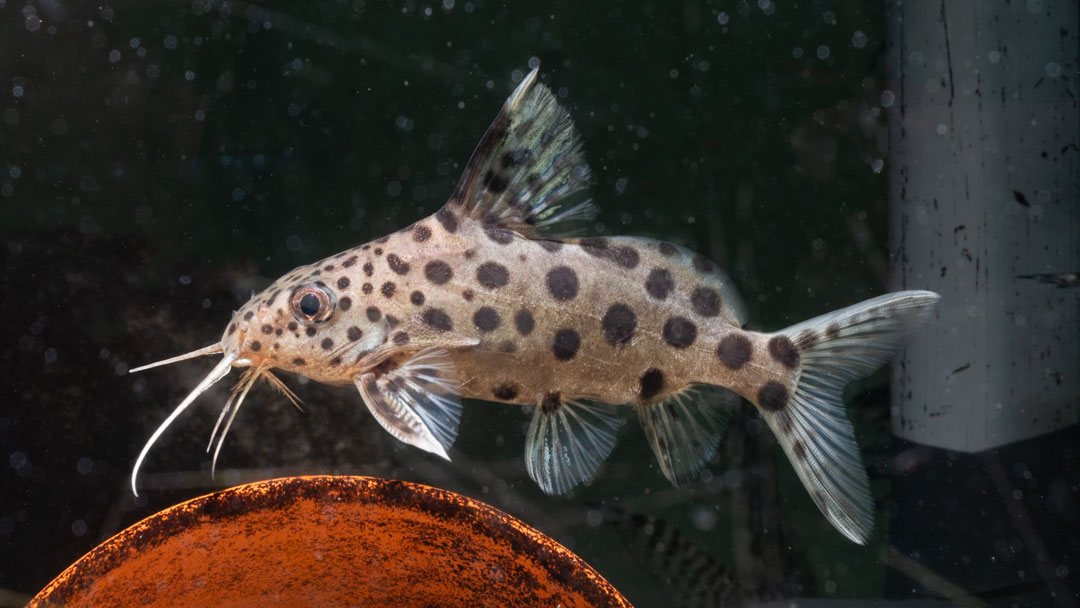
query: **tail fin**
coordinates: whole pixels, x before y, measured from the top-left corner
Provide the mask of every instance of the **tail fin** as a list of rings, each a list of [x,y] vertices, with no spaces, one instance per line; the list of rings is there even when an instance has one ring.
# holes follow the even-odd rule
[[[925,291],[905,291],[885,295],[803,322],[775,334],[769,348],[776,344],[794,371],[794,395],[789,401],[786,391],[776,383],[768,383],[759,395],[758,408],[779,441],[802,482],[821,511],[840,532],[856,543],[866,544],[873,526],[873,511],[867,474],[843,402],[843,390],[849,382],[866,376],[885,364],[898,349],[905,334],[926,322],[940,297],[937,293]],[[775,393],[766,395],[770,385],[775,385]]]

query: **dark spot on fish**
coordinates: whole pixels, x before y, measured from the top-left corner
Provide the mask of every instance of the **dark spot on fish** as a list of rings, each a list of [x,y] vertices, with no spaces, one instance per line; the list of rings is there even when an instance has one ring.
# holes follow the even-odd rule
[[[515,384],[508,383],[499,385],[493,388],[492,393],[495,398],[503,400],[513,400],[518,394],[518,389]]]
[[[775,412],[781,410],[787,405],[788,399],[788,393],[786,388],[778,382],[770,380],[758,391],[758,402],[761,407],[770,412]]]
[[[473,316],[474,325],[483,332],[490,332],[495,330],[500,323],[500,318],[497,311],[493,308],[488,306],[483,306],[476,311]]]
[[[636,328],[636,315],[626,304],[618,303],[609,307],[602,320],[602,327],[605,340],[613,346],[625,345],[633,335]]]
[[[396,290],[396,285],[392,282],[387,281],[380,287],[381,294],[387,298],[392,298]]]
[[[253,311],[250,311],[246,312],[243,318],[245,320],[249,320],[254,316],[254,312]]]
[[[504,353],[509,354],[517,352],[518,348],[516,343],[510,340],[503,340],[498,346],[498,351]]]
[[[368,295],[370,295],[373,291],[373,286],[371,283],[365,282],[362,286],[362,290],[363,294]]]
[[[518,332],[523,336],[528,336],[533,330],[535,326],[535,322],[533,316],[529,310],[525,309],[521,309],[515,313],[514,320],[515,326]]]
[[[506,267],[496,262],[489,261],[482,264],[478,267],[476,275],[477,281],[484,287],[488,289],[496,289],[506,285],[509,279],[509,273]]]
[[[378,321],[381,317],[382,314],[380,309],[373,306],[368,306],[365,311],[368,319],[373,322]]]
[[[357,261],[358,257],[354,255],[346,259],[342,264],[342,268],[348,268],[354,265]]]
[[[283,334],[283,330],[280,328],[279,328],[275,330],[275,334],[276,336],[280,336]]]
[[[658,300],[664,300],[667,296],[674,286],[673,280],[669,271],[662,268],[653,268],[648,276],[645,285],[647,293],[652,297]]]
[[[297,366],[302,366],[306,365],[306,361],[303,358],[297,357],[292,360],[293,364]]]
[[[425,242],[431,237],[432,233],[430,228],[421,224],[417,224],[413,230],[413,238],[415,242]]]
[[[508,186],[508,180],[489,169],[486,173],[483,179],[483,186],[490,192],[494,194],[500,194],[505,191]]]
[[[806,460],[807,455],[805,446],[800,439],[795,439],[792,444],[792,449],[794,456],[800,460]]]
[[[840,332],[840,326],[836,323],[832,323],[825,329],[826,337],[830,340],[834,340],[839,338]]]
[[[462,293],[462,297],[467,301],[472,301],[475,295],[473,290],[466,288]]]
[[[308,326],[305,331],[308,337],[312,337],[316,335],[317,331],[315,327],[309,326]]]
[[[382,248],[376,247],[373,251],[374,255],[377,256],[381,256],[383,252]]]
[[[470,249],[466,250],[463,254],[466,259],[471,259],[476,256],[474,255],[476,254],[475,249]]]
[[[607,253],[608,243],[607,239],[600,237],[593,238],[588,238],[580,240],[580,245],[585,252],[590,255],[596,257],[604,257]]]
[[[362,268],[366,276],[370,277],[373,273],[374,267],[371,262],[366,262]]]
[[[540,405],[542,413],[546,414],[550,414],[558,410],[562,405],[561,394],[557,391],[553,391],[546,394]]]
[[[363,331],[356,326],[350,326],[347,331],[347,336],[348,340],[352,341],[356,341],[360,339],[363,335]]]
[[[250,345],[250,349],[253,351],[259,351],[261,348],[261,343],[258,341],[252,341]]]
[[[442,207],[435,215],[436,218],[448,233],[452,233],[456,232],[458,225],[457,220],[453,213],[449,211],[446,207]]]
[[[370,249],[371,245],[369,244],[365,244],[360,247],[360,248],[362,251],[366,251]]]
[[[714,267],[713,263],[709,259],[702,255],[695,255],[693,259],[693,264],[696,269],[703,273],[709,273],[713,271]]]
[[[347,311],[351,308],[352,302],[350,297],[346,296],[339,299],[338,305],[342,311]]]
[[[669,257],[677,254],[678,250],[676,246],[670,243],[663,242],[659,244],[659,251],[664,255]]]
[[[818,336],[814,330],[807,329],[800,333],[796,340],[796,344],[800,351],[806,351],[812,349],[817,344]]]
[[[389,241],[389,235],[385,235],[385,236],[380,237],[374,241],[372,241],[376,244],[384,244]]]
[[[422,314],[422,318],[425,323],[434,328],[443,331],[448,331],[452,329],[452,322],[449,316],[443,310],[431,308],[427,310]]]
[[[723,338],[717,348],[717,355],[723,364],[730,369],[737,370],[741,368],[750,358],[752,354],[752,345],[749,339],[745,335],[734,333]]]
[[[327,272],[331,272],[335,270],[335,265],[331,264],[327,265],[322,269]]]
[[[403,345],[408,343],[410,339],[409,335],[405,331],[400,331],[394,334],[393,339],[394,344],[399,345]]]
[[[651,368],[644,373],[639,379],[640,389],[640,398],[643,400],[648,400],[660,393],[664,385],[664,380],[663,373],[658,368]]]
[[[566,266],[560,266],[550,270],[546,276],[546,283],[549,291],[553,298],[560,301],[567,301],[572,299],[578,294],[578,278],[574,270]]]
[[[529,149],[515,149],[517,150],[508,151],[502,155],[500,162],[503,169],[515,168],[523,162],[529,157],[530,153]]]
[[[772,337],[768,344],[769,352],[773,359],[779,362],[790,369],[794,368],[798,365],[800,357],[798,351],[790,339],[786,336],[782,335]]]
[[[451,267],[445,262],[441,260],[434,260],[427,263],[424,268],[425,277],[432,283],[438,285],[444,284],[450,280],[453,274]]]
[[[663,336],[670,345],[677,348],[685,348],[690,346],[696,338],[697,328],[690,320],[680,316],[676,316],[667,320],[662,330]]]
[[[395,327],[399,324],[399,320],[395,317],[389,314],[387,314],[385,318],[389,327],[391,328]]]
[[[614,249],[609,257],[620,266],[629,269],[633,269],[638,265],[640,257],[636,249],[628,246],[622,246]]]
[[[504,245],[512,242],[514,233],[510,230],[493,224],[485,224],[484,229],[486,236],[492,241],[498,244]]]
[[[562,248],[563,244],[557,241],[543,240],[538,241],[539,245],[544,249],[549,252],[555,252]]]
[[[423,293],[419,291],[413,291],[410,295],[410,299],[411,303],[417,306],[422,306],[425,301],[425,297]]]
[[[350,281],[348,277],[343,276],[338,279],[337,284],[338,288],[343,290],[349,287]]]
[[[328,337],[321,340],[321,348],[324,350],[330,350],[333,345],[333,340]]]
[[[266,334],[270,334],[274,331],[272,326],[268,324],[264,324],[261,328],[262,333]]]
[[[290,331],[295,331],[299,328],[296,322],[290,322],[286,328]]]
[[[237,327],[235,323],[232,323],[229,327],[227,335],[231,335],[236,331]]]
[[[330,366],[336,366],[340,364],[342,360],[341,356],[336,356],[330,360],[329,363]]]
[[[719,313],[720,305],[720,296],[714,289],[706,287],[697,287],[691,295],[691,304],[694,311],[699,315],[706,317],[715,317]]]
[[[576,354],[580,346],[580,336],[577,331],[570,329],[561,329],[555,335],[552,348],[554,356],[561,361],[566,361],[572,359]]]
[[[391,270],[400,275],[404,275],[408,273],[410,269],[410,265],[402,260],[397,254],[389,254],[386,259]]]

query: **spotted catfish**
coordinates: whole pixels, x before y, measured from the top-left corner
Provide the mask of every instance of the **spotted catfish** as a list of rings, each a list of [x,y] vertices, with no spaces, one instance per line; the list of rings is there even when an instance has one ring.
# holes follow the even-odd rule
[[[818,507],[840,531],[855,542],[865,543],[873,523],[867,477],[842,400],[844,385],[884,365],[905,333],[930,315],[938,295],[914,290],[882,296],[772,334],[744,330],[747,310],[729,278],[705,257],[669,243],[634,237],[574,238],[575,228],[595,214],[585,194],[591,178],[572,119],[532,71],[511,95],[479,144],[448,202],[437,213],[393,234],[289,272],[239,309],[218,344],[140,369],[209,354],[225,356],[150,437],[133,468],[132,489],[143,458],[167,426],[204,391],[235,367],[246,368],[211,435],[215,463],[222,441],[253,383],[263,378],[296,400],[271,370],[292,372],[326,384],[355,386],[375,419],[396,438],[445,458],[459,431],[462,397],[535,406],[527,435],[526,470],[545,492],[560,494],[591,478],[612,449],[621,420],[617,406],[629,403],[636,411],[664,475],[676,485],[690,481],[717,450],[725,423],[740,397],[752,402],[775,434]]]

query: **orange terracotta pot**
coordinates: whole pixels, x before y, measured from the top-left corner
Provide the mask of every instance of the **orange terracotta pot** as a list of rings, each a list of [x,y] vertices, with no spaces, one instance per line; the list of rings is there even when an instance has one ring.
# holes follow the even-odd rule
[[[353,476],[288,477],[245,485],[189,500],[149,517],[114,536],[69,567],[30,602],[29,606],[125,606],[160,607],[183,606],[365,606],[627,606],[631,605],[593,569],[566,548],[522,522],[486,504],[449,492],[413,483]]]

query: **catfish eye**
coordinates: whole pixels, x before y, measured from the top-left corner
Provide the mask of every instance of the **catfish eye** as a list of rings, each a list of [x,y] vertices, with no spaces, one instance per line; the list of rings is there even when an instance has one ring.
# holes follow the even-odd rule
[[[300,286],[293,294],[291,301],[292,313],[299,319],[318,323],[327,320],[333,312],[336,304],[336,299],[331,291],[321,283],[314,283]]]

